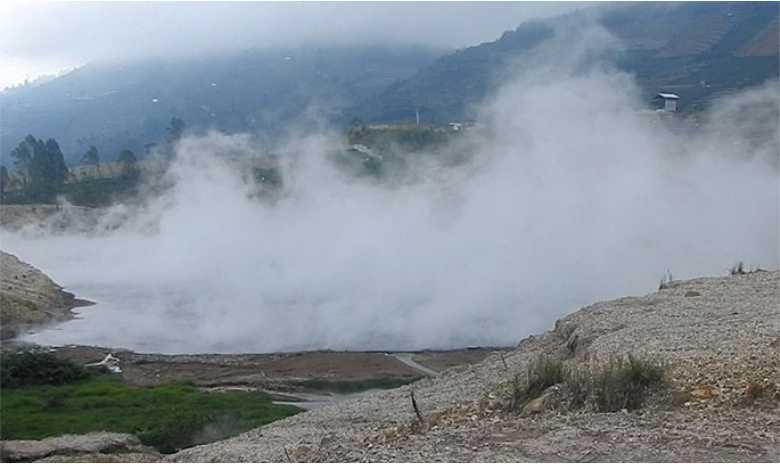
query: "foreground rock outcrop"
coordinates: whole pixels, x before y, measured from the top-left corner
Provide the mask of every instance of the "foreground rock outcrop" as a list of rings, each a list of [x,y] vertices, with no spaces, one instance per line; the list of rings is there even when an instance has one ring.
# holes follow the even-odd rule
[[[39,440],[13,440],[0,442],[0,456],[4,462],[27,462],[31,461],[52,462],[154,462],[160,460],[160,455],[152,449],[142,445],[136,437],[129,434],[102,432],[97,432],[81,435],[67,435]]]
[[[40,325],[56,321],[66,320],[72,317],[71,309],[78,306],[82,306],[90,303],[83,300],[76,299],[73,294],[65,291],[60,286],[38,269],[19,260],[16,256],[0,251],[0,338],[9,338],[15,336],[29,326]]]
[[[175,461],[647,461],[780,461],[780,272],[756,272],[751,274],[677,282],[658,293],[597,303],[561,319],[550,332],[523,340],[515,351],[506,355],[497,354],[476,365],[452,368],[437,377],[428,378],[397,390],[369,393],[280,421],[227,440],[188,449],[168,458]],[[506,396],[515,375],[524,376],[530,363],[542,355],[573,365],[597,364],[613,356],[631,354],[657,359],[667,365],[668,387],[652,395],[641,410],[600,413],[585,409],[570,410],[546,404],[533,414],[518,414],[505,410]],[[423,421],[419,421],[409,399],[412,390]]]

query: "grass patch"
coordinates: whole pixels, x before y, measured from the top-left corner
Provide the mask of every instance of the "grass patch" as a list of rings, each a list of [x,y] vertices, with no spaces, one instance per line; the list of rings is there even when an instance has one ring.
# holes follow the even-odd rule
[[[615,412],[623,409],[632,410],[641,408],[651,387],[659,385],[664,381],[664,369],[662,365],[650,361],[637,358],[630,355],[626,358],[618,357],[612,359],[593,376],[593,393],[597,409],[602,412]]]
[[[519,381],[519,376],[515,376],[512,387],[512,397],[510,405],[510,410],[516,410],[528,401],[537,397],[542,394],[545,390],[551,386],[564,382],[567,373],[561,361],[553,360],[543,356],[540,356],[529,364],[527,375],[527,381],[524,385]]]
[[[256,392],[203,392],[190,385],[179,384],[145,388],[128,387],[115,378],[101,376],[66,385],[40,385],[3,389],[0,407],[0,439],[38,439],[65,434],[80,434],[92,431],[105,431],[133,433],[145,444],[154,447],[163,453],[170,453],[183,448],[228,437],[297,413],[300,409],[290,406],[273,404],[267,395]]]
[[[309,390],[324,391],[333,393],[346,394],[355,393],[375,389],[393,389],[411,383],[420,379],[422,377],[382,377],[378,378],[355,380],[338,380],[316,379],[308,379],[289,383],[292,386]]]
[[[529,365],[526,383],[520,383],[519,375],[514,377],[511,390],[510,410],[515,411],[522,409],[523,405],[541,395],[551,386],[559,384],[566,387],[569,409],[575,409],[590,405],[598,412],[615,412],[623,409],[632,410],[641,408],[652,388],[664,384],[665,367],[661,364],[629,355],[625,357],[616,357],[600,367],[593,368],[587,365],[575,366],[567,366],[561,361],[540,357]]]

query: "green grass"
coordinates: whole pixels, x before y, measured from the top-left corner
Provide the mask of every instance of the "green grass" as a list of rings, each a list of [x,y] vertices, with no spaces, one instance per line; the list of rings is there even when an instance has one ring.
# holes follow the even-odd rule
[[[266,395],[256,392],[229,392],[213,393],[200,391],[191,385],[179,384],[145,388],[128,387],[117,379],[103,376],[68,385],[43,385],[3,389],[0,404],[0,438],[5,439],[38,439],[70,433],[78,434],[93,431],[123,432],[136,434],[144,444],[157,448],[160,452],[170,453],[179,449],[224,438],[297,413],[300,409],[290,406],[273,404]]]

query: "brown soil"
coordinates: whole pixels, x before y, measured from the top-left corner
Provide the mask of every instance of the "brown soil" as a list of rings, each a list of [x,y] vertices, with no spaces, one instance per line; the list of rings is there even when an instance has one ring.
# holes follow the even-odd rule
[[[84,364],[99,361],[108,353],[112,353],[120,359],[123,380],[132,386],[151,386],[174,382],[191,382],[196,385],[206,387],[237,385],[271,390],[298,391],[305,389],[306,381],[314,380],[341,383],[389,380],[410,381],[425,376],[425,374],[382,352],[338,352],[326,351],[264,354],[211,354],[177,355],[144,354],[127,351],[113,351],[109,348],[85,346],[66,346],[56,349],[56,355]],[[436,370],[448,367],[476,363],[493,353],[493,349],[468,349],[448,351],[429,351],[417,354],[414,359],[423,366]]]

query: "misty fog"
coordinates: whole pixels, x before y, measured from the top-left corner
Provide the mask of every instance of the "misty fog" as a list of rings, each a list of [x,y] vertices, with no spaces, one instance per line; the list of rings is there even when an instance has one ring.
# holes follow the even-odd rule
[[[164,352],[258,352],[312,349],[411,349],[514,344],[526,336],[548,329],[559,316],[601,299],[654,292],[667,270],[677,278],[724,275],[736,261],[767,269],[779,267],[778,220],[780,214],[777,139],[778,82],[720,99],[697,127],[648,111],[632,78],[601,65],[582,70],[581,60],[603,45],[598,32],[586,46],[557,55],[543,48],[533,69],[520,70],[480,110],[483,128],[464,135],[473,157],[455,166],[421,160],[415,177],[376,182],[349,177],[328,160],[327,153],[340,143],[337,133],[298,134],[283,150],[284,192],[276,202],[262,202],[249,196],[251,188],[224,160],[225,154],[258,154],[250,135],[202,134],[181,141],[169,176],[176,186],[162,198],[151,201],[136,219],[114,233],[89,238],[64,235],[42,239],[2,233],[3,248],[38,266],[71,291],[99,304],[79,310],[82,318],[26,338],[35,342],[92,344]]]

